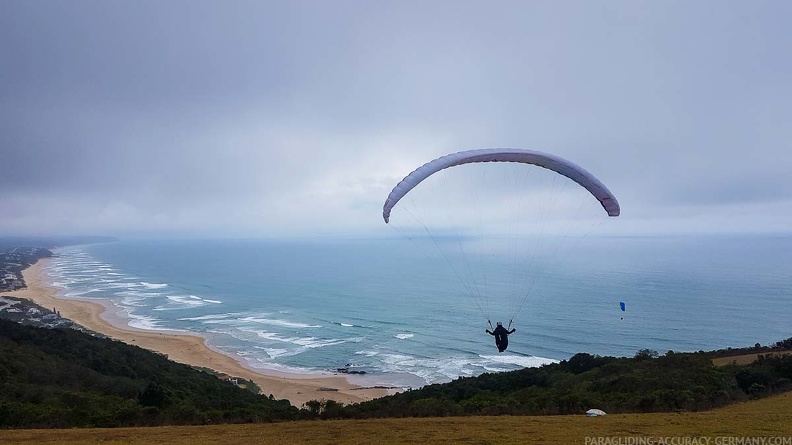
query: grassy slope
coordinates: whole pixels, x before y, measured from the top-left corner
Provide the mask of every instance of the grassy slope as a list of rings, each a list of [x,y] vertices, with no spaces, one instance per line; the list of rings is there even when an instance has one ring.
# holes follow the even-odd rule
[[[263,444],[401,444],[415,443],[504,444],[528,443],[561,444],[584,443],[585,437],[600,436],[651,436],[655,439],[672,436],[792,436],[792,392],[760,400],[737,404],[707,412],[672,414],[625,414],[594,418],[582,416],[472,417],[321,421],[310,421],[267,424],[140,428],[0,431],[0,444],[152,444],[216,445],[248,443]]]
[[[745,365],[752,363],[757,360],[759,355],[771,356],[772,355],[781,355],[792,354],[792,350],[787,350],[783,351],[777,351],[757,353],[723,357],[714,358],[712,361],[715,366],[725,366],[730,364]]]

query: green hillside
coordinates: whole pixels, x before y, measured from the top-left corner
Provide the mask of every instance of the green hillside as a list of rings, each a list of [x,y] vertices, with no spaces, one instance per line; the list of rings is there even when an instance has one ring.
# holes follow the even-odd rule
[[[0,319],[0,428],[37,427],[110,427],[146,425],[257,422],[296,418],[298,411],[285,400],[271,400],[235,386],[212,375],[169,360],[163,356],[138,347],[72,330],[35,328]]]
[[[165,356],[120,342],[69,329],[46,329],[27,326],[0,319],[0,428],[112,427],[266,422],[282,420],[352,418],[575,414],[581,414],[593,407],[611,413],[702,411],[736,402],[763,397],[792,389],[792,355],[759,355],[756,361],[747,365],[713,366],[713,353],[669,353],[658,357],[654,351],[643,350],[631,358],[600,357],[582,353],[560,363],[502,373],[489,373],[476,377],[464,378],[349,406],[326,400],[309,402],[304,410],[297,409],[285,400],[273,400],[219,379],[210,373],[168,360]]]
[[[710,353],[669,353],[659,357],[655,351],[642,350],[632,358],[602,357],[581,353],[559,363],[504,373],[488,373],[477,377],[461,378],[449,383],[434,385],[347,407],[339,407],[331,403],[324,410],[324,417],[331,418],[408,417],[470,415],[498,415],[581,414],[594,407],[610,413],[695,411],[706,410],[732,403],[792,390],[792,355],[767,355],[746,366],[734,365],[715,367]]]
[[[0,443],[7,445],[148,445],[152,443],[178,445],[300,444],[315,445],[463,444],[476,445],[556,444],[560,445],[596,443],[623,444],[751,444],[790,443],[792,439],[792,392],[782,395],[736,404],[710,411],[690,413],[653,413],[619,414],[593,418],[577,415],[541,416],[497,416],[308,421],[235,425],[171,426],[149,428],[78,429],[60,430],[0,430]]]

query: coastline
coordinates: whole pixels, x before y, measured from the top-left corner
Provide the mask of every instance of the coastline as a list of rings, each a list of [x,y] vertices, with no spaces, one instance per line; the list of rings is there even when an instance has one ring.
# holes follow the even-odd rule
[[[114,324],[106,318],[114,318],[112,303],[108,300],[105,305],[86,300],[58,298],[59,289],[51,284],[44,267],[51,259],[42,259],[22,272],[27,288],[3,293],[18,297],[26,298],[46,308],[55,308],[61,315],[86,328],[123,342],[167,355],[170,360],[190,365],[208,368],[219,372],[253,381],[261,388],[264,394],[271,394],[277,399],[288,399],[294,406],[301,407],[306,401],[327,399],[347,404],[374,399],[392,393],[389,389],[362,387],[351,382],[344,376],[323,376],[288,374],[271,371],[255,370],[245,366],[233,358],[209,347],[204,338],[198,335],[179,332],[142,330]]]

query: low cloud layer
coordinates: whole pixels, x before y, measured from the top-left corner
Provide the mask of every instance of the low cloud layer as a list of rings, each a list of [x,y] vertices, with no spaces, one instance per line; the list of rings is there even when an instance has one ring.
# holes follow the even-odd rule
[[[107,2],[95,1],[45,2],[7,1],[0,3],[0,144],[3,172],[0,176],[0,232],[8,235],[81,234],[202,236],[367,235],[389,233],[379,214],[390,187],[417,166],[445,153],[474,148],[511,147],[547,151],[570,159],[596,174],[621,199],[622,217],[608,228],[633,233],[733,231],[785,231],[792,226],[792,129],[792,62],[788,47],[792,34],[785,22],[792,12],[788,2],[505,2],[491,5],[478,2]]]

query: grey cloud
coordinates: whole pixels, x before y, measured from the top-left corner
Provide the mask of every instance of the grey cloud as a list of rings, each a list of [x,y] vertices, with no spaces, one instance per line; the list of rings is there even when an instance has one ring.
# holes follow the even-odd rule
[[[476,2],[193,2],[6,1],[0,4],[0,49],[6,69],[0,70],[0,147],[5,171],[0,182],[1,231],[101,230],[127,232],[198,230],[253,233],[298,230],[377,230],[379,208],[390,186],[416,166],[448,152],[485,147],[521,147],[554,153],[575,161],[601,178],[621,198],[625,217],[641,215],[644,230],[660,229],[668,209],[686,205],[717,218],[723,208],[742,203],[773,202],[764,218],[779,218],[792,201],[790,129],[792,64],[787,46],[792,36],[784,22],[792,10],[787,2],[502,2],[492,6]],[[321,219],[304,208],[308,199],[328,215]],[[69,218],[47,218],[55,209]]]

